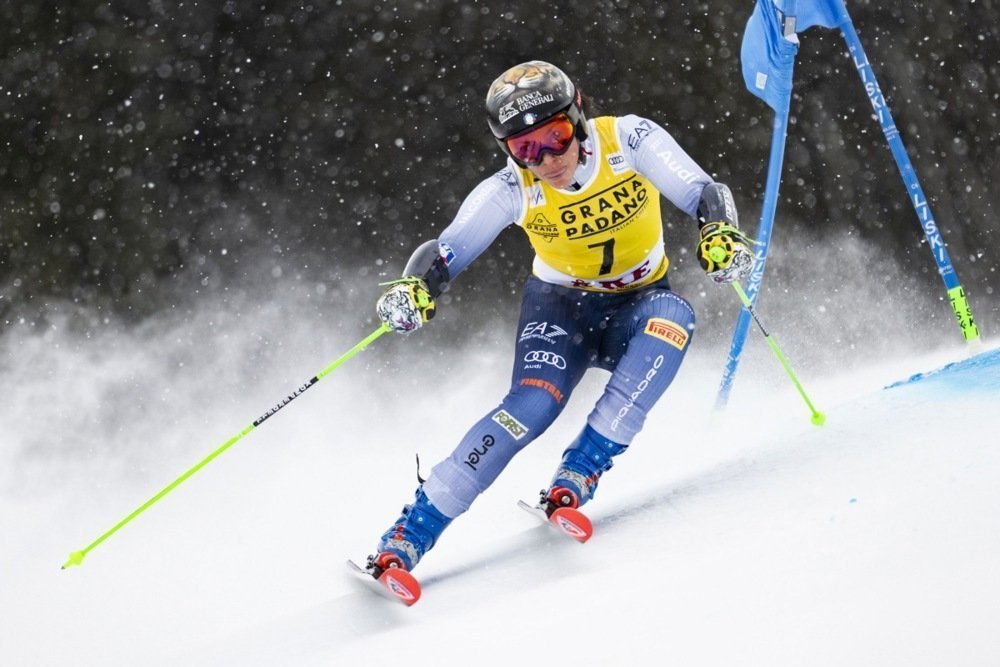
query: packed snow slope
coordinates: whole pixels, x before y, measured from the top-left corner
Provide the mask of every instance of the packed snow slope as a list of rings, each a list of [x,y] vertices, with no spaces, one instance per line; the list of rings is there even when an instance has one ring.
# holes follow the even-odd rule
[[[280,378],[232,358],[216,316],[205,331],[165,327],[107,345],[27,338],[7,360],[7,377],[30,377],[4,408],[0,574],[0,663],[7,665],[359,665],[385,660],[408,665],[512,665],[567,660],[589,664],[778,665],[1000,665],[1000,446],[1000,352],[988,350],[967,359],[960,347],[900,354],[819,377],[806,365],[805,385],[827,416],[826,426],[811,426],[807,409],[767,352],[741,370],[732,404],[723,415],[710,411],[721,369],[718,355],[693,353],[642,434],[605,479],[590,506],[596,536],[584,546],[564,539],[515,507],[517,498],[534,499],[601,388],[604,374],[590,374],[552,430],[526,449],[468,514],[457,520],[417,570],[425,597],[411,609],[374,596],[347,576],[343,561],[364,556],[416,487],[413,453],[419,451],[426,467],[446,454],[462,431],[501,397],[508,375],[507,351],[455,353],[442,367],[451,383],[435,395],[433,372],[411,381],[392,375],[372,350],[320,384],[93,551],[81,567],[59,570],[70,551],[89,543],[326,363],[308,354],[308,331],[285,330],[284,344],[254,367],[282,368]],[[399,355],[406,342],[384,342],[387,355]],[[172,345],[188,335],[215,345]]]

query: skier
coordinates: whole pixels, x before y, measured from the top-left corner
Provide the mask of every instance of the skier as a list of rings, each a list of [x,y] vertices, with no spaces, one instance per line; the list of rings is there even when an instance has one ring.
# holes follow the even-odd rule
[[[509,69],[492,83],[486,99],[489,126],[508,164],[474,188],[439,239],[428,241],[414,251],[401,277],[377,300],[378,317],[395,332],[412,333],[433,316],[436,297],[512,223],[524,229],[536,254],[524,289],[510,390],[497,407],[474,424],[448,458],[437,464],[368,558],[367,571],[378,579],[388,568],[412,570],[444,531],[494,481],[513,456],[553,424],[588,367],[610,370],[611,377],[577,438],[568,446],[539,504],[549,514],[561,507],[579,508],[594,497],[598,481],[639,432],[651,408],[671,383],[691,342],[696,318],[690,304],[669,288],[659,200],[660,194],[699,223],[699,262],[715,282],[724,283],[744,277],[753,265],[752,242],[740,232],[731,190],[705,173],[662,126],[638,116],[586,118],[589,105],[569,77],[553,64],[532,60]]]

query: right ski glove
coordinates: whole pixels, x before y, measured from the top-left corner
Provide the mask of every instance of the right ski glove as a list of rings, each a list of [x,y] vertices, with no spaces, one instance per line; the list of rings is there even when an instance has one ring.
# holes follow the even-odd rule
[[[413,276],[408,276],[383,284],[390,287],[377,301],[376,308],[379,318],[392,330],[398,333],[407,333],[417,330],[425,322],[433,318],[435,311],[435,303],[423,279]]]
[[[755,243],[734,226],[721,222],[711,222],[703,225],[700,230],[701,238],[698,247],[698,259],[702,267],[716,283],[727,283],[742,279],[749,275],[754,263],[754,254],[749,247]]]

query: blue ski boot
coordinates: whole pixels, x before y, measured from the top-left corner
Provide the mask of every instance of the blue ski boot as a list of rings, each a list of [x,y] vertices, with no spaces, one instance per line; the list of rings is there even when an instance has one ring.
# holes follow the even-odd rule
[[[410,571],[415,567],[424,554],[433,547],[440,535],[453,519],[444,515],[432,505],[420,486],[415,495],[415,501],[409,505],[405,505],[400,516],[392,527],[383,534],[380,540],[377,553],[368,557],[368,568],[377,579],[387,568],[395,567]]]
[[[601,475],[613,466],[612,457],[624,452],[629,446],[613,442],[601,435],[588,424],[577,439],[564,451],[562,461],[548,490],[543,491],[541,505],[550,516],[558,507],[578,508],[593,498]]]

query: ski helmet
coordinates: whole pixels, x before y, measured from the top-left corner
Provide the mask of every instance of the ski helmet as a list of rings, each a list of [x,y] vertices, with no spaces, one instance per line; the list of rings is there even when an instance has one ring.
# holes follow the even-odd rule
[[[527,166],[512,154],[506,142],[507,138],[530,129],[561,113],[565,113],[575,128],[575,137],[581,141],[587,138],[587,122],[582,109],[582,98],[576,87],[567,75],[557,67],[547,62],[535,60],[517,65],[507,70],[492,83],[486,99],[489,126],[502,151],[523,167]]]

